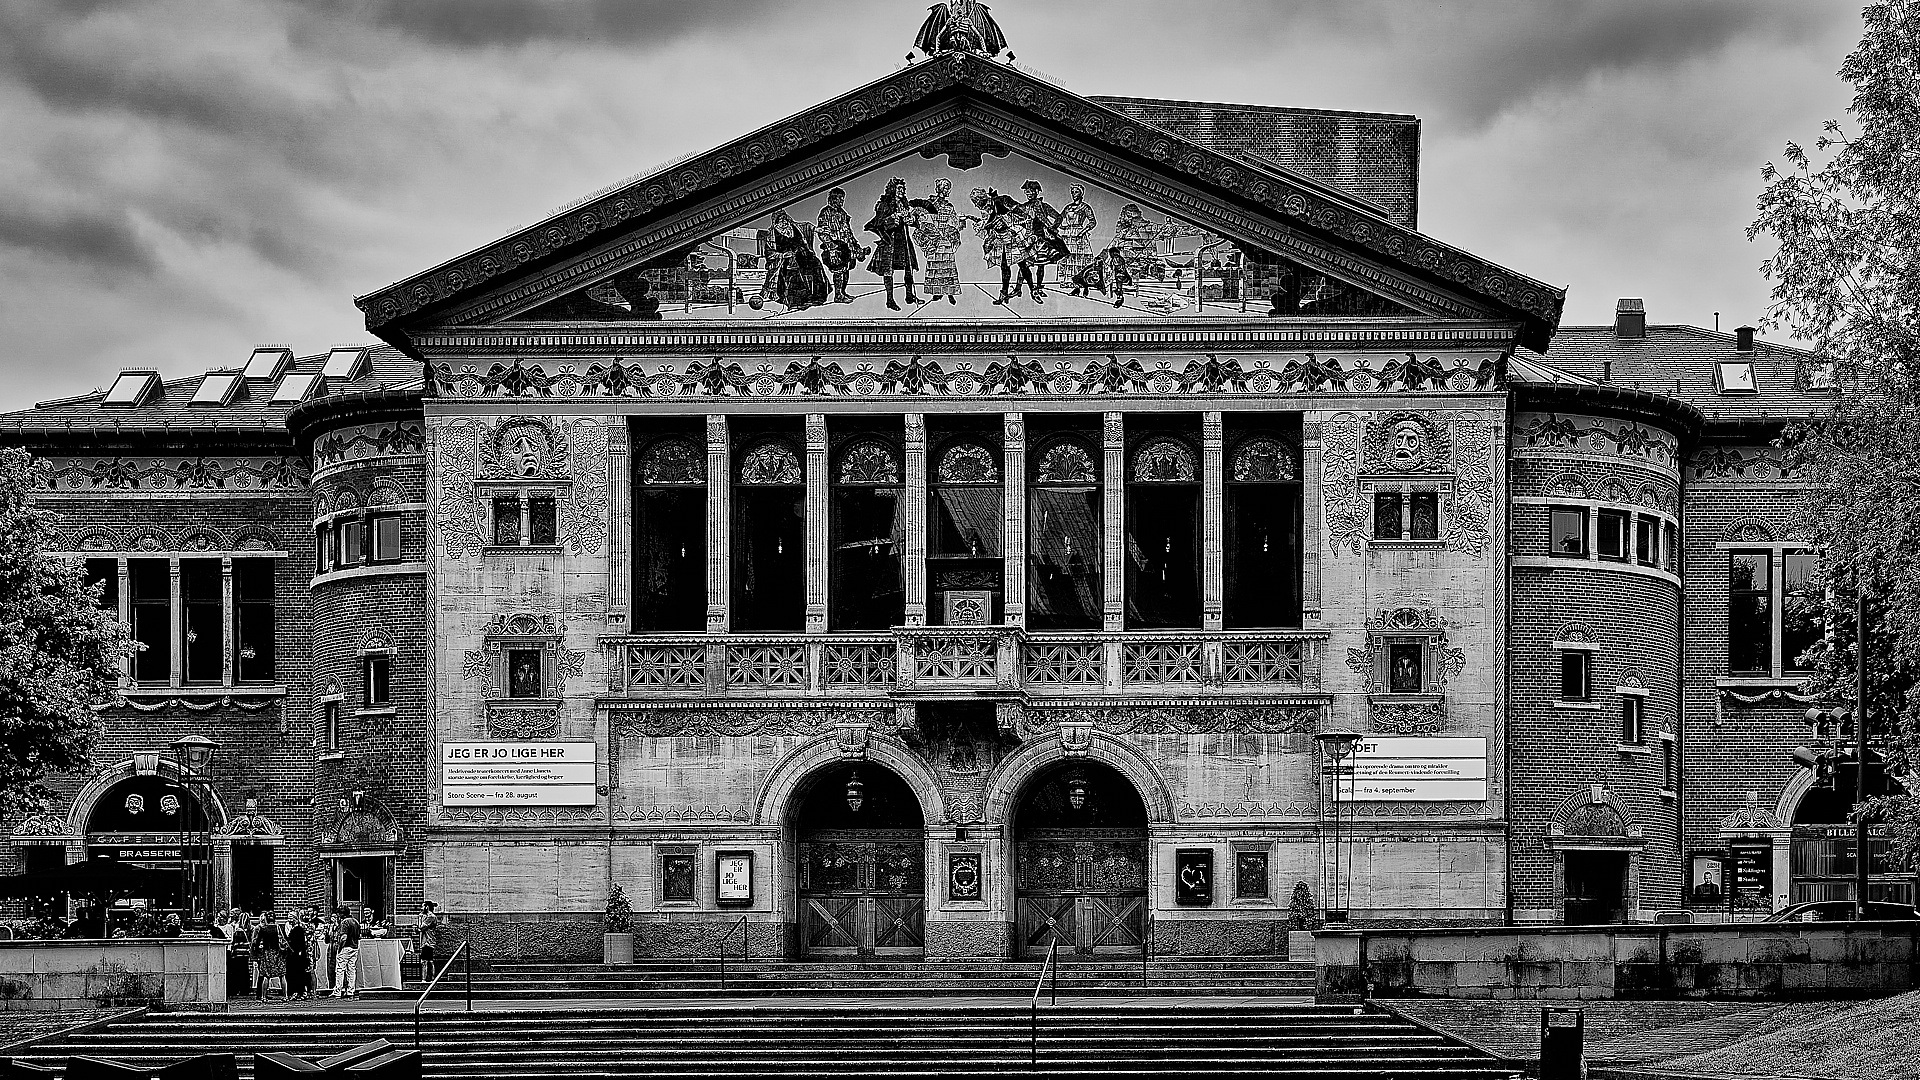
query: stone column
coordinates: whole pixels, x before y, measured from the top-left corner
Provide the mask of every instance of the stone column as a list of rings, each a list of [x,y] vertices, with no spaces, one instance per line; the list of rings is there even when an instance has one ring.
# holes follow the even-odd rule
[[[1125,514],[1125,453],[1123,413],[1110,412],[1103,415],[1103,448],[1104,452],[1103,483],[1104,516],[1103,529],[1104,560],[1103,565],[1103,627],[1108,632],[1124,630]]]
[[[117,558],[117,614],[122,625],[131,628],[130,573],[128,559],[124,556]],[[133,676],[133,661],[131,657],[120,661],[120,683],[123,687],[131,685]]]
[[[607,575],[608,629],[617,635],[631,630],[632,576],[630,569],[632,529],[631,445],[627,418],[616,416],[608,419],[609,527]],[[526,524],[522,523],[522,537],[527,539]]]
[[[222,687],[231,687],[234,683],[234,658],[236,654],[234,634],[235,630],[234,603],[233,558],[225,555],[222,559],[222,632],[223,636],[222,665]]]
[[[902,498],[906,500],[904,512],[903,562],[904,626],[927,626],[928,590],[927,572],[928,538],[927,514],[928,472],[925,414],[909,413],[904,416],[904,468]]]
[[[729,629],[731,577],[731,459],[728,420],[725,415],[709,415],[706,419],[707,453],[707,591],[708,599],[706,629],[709,634],[725,634]]]
[[[170,686],[177,688],[183,685],[185,640],[182,598],[181,561],[179,557],[171,557],[169,562],[170,608]]]
[[[1322,455],[1320,429],[1325,413],[1308,413],[1304,419],[1301,470],[1301,591],[1303,627],[1318,627],[1321,623],[1321,555],[1324,536]]]
[[[828,446],[826,419],[825,414],[806,414],[805,419],[806,488],[805,503],[806,555],[805,586],[806,606],[805,617],[807,634],[826,633],[828,618],[829,533]]]
[[[1003,585],[1004,591],[1002,623],[1011,626],[1024,626],[1027,591],[1027,552],[1026,447],[1024,414],[1007,412],[1004,416],[1003,476],[1004,488]]]
[[[1202,570],[1203,629],[1218,631],[1223,627],[1224,588],[1224,437],[1222,412],[1203,412],[1202,423]]]

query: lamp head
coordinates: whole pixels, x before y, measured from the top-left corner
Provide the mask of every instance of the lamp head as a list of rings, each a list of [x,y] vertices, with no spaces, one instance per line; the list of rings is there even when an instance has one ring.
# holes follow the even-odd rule
[[[1332,760],[1340,761],[1351,754],[1362,737],[1360,733],[1349,731],[1336,730],[1319,732],[1315,737]]]
[[[857,813],[863,808],[865,798],[864,793],[865,786],[856,769],[849,776],[846,787],[846,803],[850,812]]]
[[[175,761],[182,769],[190,773],[196,773],[205,769],[220,745],[209,738],[197,735],[188,735],[174,742],[171,747]]]
[[[1069,806],[1076,812],[1084,809],[1088,800],[1088,786],[1084,774],[1077,771],[1068,778],[1066,787]]]

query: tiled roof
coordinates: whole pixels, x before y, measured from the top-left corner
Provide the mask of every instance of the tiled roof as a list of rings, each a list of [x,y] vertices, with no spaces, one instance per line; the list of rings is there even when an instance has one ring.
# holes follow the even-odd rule
[[[1417,228],[1420,121],[1412,115],[1355,112],[1124,97],[1096,96],[1092,100],[1214,151],[1250,158],[1314,179],[1367,202],[1404,228]]]
[[[1813,357],[1803,350],[1757,341],[1751,353],[1738,352],[1735,335],[1695,327],[1648,325],[1645,338],[1621,338],[1612,326],[1561,327],[1545,355],[1522,349],[1515,358],[1547,372],[1558,371],[1587,381],[1664,395],[1693,405],[1710,420],[1756,420],[1806,417],[1829,407],[1833,393],[1808,386]],[[1753,364],[1754,393],[1723,393],[1718,364],[1746,361]],[[1551,379],[1516,366],[1510,369],[1510,377],[1523,382],[1545,382]]]
[[[181,431],[199,429],[286,431],[286,418],[299,401],[272,402],[277,387],[288,377],[319,374],[327,363],[331,352],[294,359],[275,379],[241,379],[228,404],[194,403],[195,394],[209,377],[242,373],[246,357],[235,365],[161,383],[160,388],[140,405],[131,407],[104,405],[105,390],[44,402],[31,409],[0,414],[0,435],[102,428],[131,432],[150,430]],[[418,389],[423,385],[421,364],[388,345],[365,346],[367,363],[353,380],[327,379],[318,393],[328,397],[388,390]]]

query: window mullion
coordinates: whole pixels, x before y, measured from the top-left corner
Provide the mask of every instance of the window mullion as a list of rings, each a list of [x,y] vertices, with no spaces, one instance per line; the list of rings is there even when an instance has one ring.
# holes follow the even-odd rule
[[[222,624],[222,686],[230,689],[235,683],[235,667],[238,656],[234,638],[236,621],[235,616],[234,561],[230,555],[222,558],[221,596]]]

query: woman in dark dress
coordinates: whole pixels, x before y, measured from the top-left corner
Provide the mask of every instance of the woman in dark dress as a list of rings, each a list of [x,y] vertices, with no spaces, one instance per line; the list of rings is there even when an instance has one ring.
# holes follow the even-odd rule
[[[829,280],[824,266],[813,250],[810,231],[793,220],[784,210],[774,211],[771,228],[762,234],[765,251],[765,278],[762,291],[765,298],[794,310],[825,302],[829,294]]]
[[[907,305],[916,305],[921,302],[915,293],[914,271],[918,268],[917,257],[908,231],[915,217],[904,179],[896,177],[889,181],[885,192],[876,204],[874,216],[864,229],[878,237],[868,269],[885,280],[887,307],[900,310],[894,294],[894,272],[904,272]]]
[[[288,996],[296,1000],[306,1000],[310,994],[308,966],[308,932],[303,915],[296,913],[290,919],[285,940],[286,985]]]
[[[279,979],[284,997],[287,990],[287,962],[278,924],[268,912],[260,919],[253,936],[253,953],[256,966],[256,994],[262,1001],[267,998],[267,983]]]

